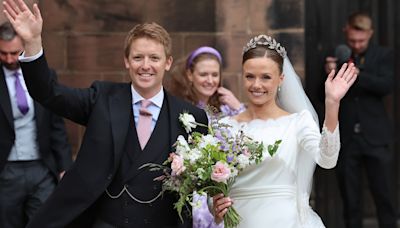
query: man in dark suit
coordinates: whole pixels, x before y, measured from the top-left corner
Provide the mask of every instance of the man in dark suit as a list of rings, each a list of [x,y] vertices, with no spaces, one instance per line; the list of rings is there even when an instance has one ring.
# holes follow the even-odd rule
[[[350,15],[344,30],[350,55],[344,60],[354,62],[358,71],[358,78],[347,94],[342,100],[339,117],[341,138],[341,149],[337,167],[337,174],[344,205],[344,217],[347,228],[362,228],[362,187],[362,169],[365,168],[370,188],[376,207],[380,227],[396,228],[396,215],[393,196],[391,178],[391,162],[393,158],[393,153],[389,148],[391,141],[391,128],[384,104],[384,97],[391,92],[393,83],[393,57],[390,51],[382,47],[374,46],[369,43],[373,33],[371,18],[367,14],[359,12]],[[336,63],[346,54],[338,53],[336,57],[327,57],[325,67],[327,72],[337,67]]]
[[[173,206],[177,196],[169,193],[161,195],[161,183],[153,179],[161,174],[138,168],[147,163],[161,163],[166,160],[178,135],[186,135],[184,128],[178,119],[180,113],[185,111],[193,114],[198,122],[207,124],[207,116],[203,111],[168,94],[162,87],[163,74],[170,69],[172,62],[170,36],[162,27],[154,23],[146,23],[135,26],[128,34],[126,39],[124,61],[132,83],[95,82],[90,88],[82,89],[69,88],[61,85],[50,78],[45,56],[42,52],[41,38],[42,20],[38,6],[34,5],[32,13],[23,1],[10,0],[5,6],[7,11],[6,15],[25,42],[25,49],[22,66],[27,86],[34,99],[55,112],[87,127],[76,161],[56,190],[27,227],[94,227],[98,228],[125,227],[191,227],[191,221],[182,224]],[[142,128],[144,117],[150,117],[150,126]],[[148,129],[152,133],[147,143],[143,136]],[[197,127],[201,132],[205,133],[207,129]],[[148,107],[143,107],[145,103],[149,103]]]
[[[0,60],[1,64],[0,77],[0,201],[0,228],[24,228],[28,222],[54,189],[60,178],[72,162],[72,157],[66,134],[63,120],[32,100],[27,91],[18,60],[19,55],[23,49],[22,40],[17,36],[10,23],[0,24]]]

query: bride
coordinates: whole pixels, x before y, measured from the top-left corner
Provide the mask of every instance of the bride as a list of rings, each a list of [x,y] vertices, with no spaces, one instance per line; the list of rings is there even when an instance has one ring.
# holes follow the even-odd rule
[[[357,78],[354,65],[344,64],[335,76],[335,71],[330,72],[325,83],[325,91],[326,95],[325,104],[326,108],[324,125],[321,134],[319,129],[317,116],[301,85],[300,81],[286,55],[285,49],[271,37],[263,35],[252,38],[244,48],[242,64],[244,89],[248,99],[248,109],[237,116],[231,117],[226,120],[232,126],[235,131],[242,130],[248,135],[266,144],[272,144],[277,140],[283,140],[278,150],[274,156],[265,155],[263,162],[246,169],[238,176],[233,186],[229,198],[221,194],[213,197],[213,209],[216,220],[221,222],[228,207],[233,205],[242,218],[239,227],[247,228],[266,227],[288,228],[293,227],[324,227],[322,221],[309,205],[309,201],[312,179],[316,164],[324,168],[333,168],[336,164],[340,147],[338,124],[338,114],[340,101]]]

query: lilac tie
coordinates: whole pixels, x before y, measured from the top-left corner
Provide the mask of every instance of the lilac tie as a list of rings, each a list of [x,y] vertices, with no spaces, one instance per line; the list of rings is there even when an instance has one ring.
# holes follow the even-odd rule
[[[29,108],[25,92],[23,88],[19,79],[19,72],[15,72],[13,75],[15,76],[15,86],[16,94],[17,106],[21,113],[24,115],[29,111]]]
[[[148,110],[147,108],[152,102],[148,100],[142,100],[141,103],[141,107],[139,111],[139,116],[137,130],[140,145],[142,149],[144,148],[146,144],[150,137],[152,129],[151,128],[152,119],[152,115]]]

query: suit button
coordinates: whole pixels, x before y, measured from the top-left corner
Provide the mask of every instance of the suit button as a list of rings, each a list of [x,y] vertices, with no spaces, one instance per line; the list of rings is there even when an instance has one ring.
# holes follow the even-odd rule
[[[127,218],[125,218],[124,223],[127,224],[129,223],[129,219]]]
[[[354,133],[358,134],[359,133],[361,132],[361,127],[360,123],[356,123],[354,126]]]
[[[144,223],[147,224],[150,222],[146,219],[144,219]]]
[[[108,180],[111,180],[113,176],[111,175],[113,174],[109,174],[107,177]]]

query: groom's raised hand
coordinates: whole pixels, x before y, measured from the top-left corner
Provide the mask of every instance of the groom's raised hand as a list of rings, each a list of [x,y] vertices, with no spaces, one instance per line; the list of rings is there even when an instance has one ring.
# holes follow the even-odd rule
[[[23,0],[3,0],[4,11],[5,15],[13,26],[15,30],[24,42],[25,48],[25,56],[31,56],[37,54],[41,50],[42,46],[42,42],[41,35],[43,22],[40,11],[36,3],[33,6],[33,12],[30,10]]]

